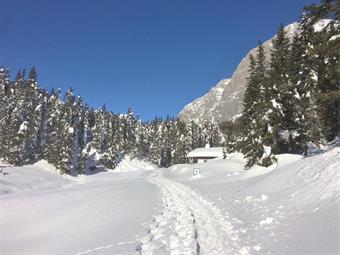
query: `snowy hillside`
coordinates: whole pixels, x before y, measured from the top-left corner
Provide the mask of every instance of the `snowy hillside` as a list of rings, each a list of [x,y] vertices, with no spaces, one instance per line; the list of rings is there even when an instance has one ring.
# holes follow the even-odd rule
[[[166,170],[126,157],[117,168],[121,172],[109,171],[88,176],[70,177],[66,178],[54,173],[43,164],[20,167],[2,166],[4,174],[0,174],[0,203],[1,211],[0,224],[3,235],[0,241],[0,246],[4,254],[185,254],[204,254],[208,255],[235,254],[339,254],[340,151],[338,147],[308,158],[290,154],[278,155],[278,164],[267,168],[257,166],[247,171],[243,170],[245,162],[241,154],[229,154],[226,160],[218,159],[199,164],[189,165],[176,165]],[[193,176],[194,168],[200,168],[200,174]]]

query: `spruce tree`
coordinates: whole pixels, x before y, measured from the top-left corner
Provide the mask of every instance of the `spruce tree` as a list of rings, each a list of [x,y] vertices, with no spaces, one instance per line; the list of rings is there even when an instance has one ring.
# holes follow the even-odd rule
[[[289,82],[289,51],[290,43],[282,24],[281,24],[275,37],[272,41],[273,46],[270,53],[269,74],[267,87],[269,96],[268,108],[268,122],[269,128],[265,140],[268,146],[271,146],[272,152],[276,154],[289,152],[289,146],[288,141],[284,140],[282,136],[284,132],[288,133],[295,128],[294,122],[293,105],[293,92],[291,84]]]
[[[255,164],[262,164],[266,165],[271,164],[274,158],[272,158],[271,151],[266,157],[264,162],[262,162],[265,150],[265,146],[269,146],[270,141],[267,135],[270,129],[269,122],[269,117],[270,89],[268,84],[267,69],[266,71],[267,64],[263,46],[260,42],[257,51],[256,60],[252,55],[250,58],[249,75],[245,94],[243,115],[242,117],[245,128],[244,137],[240,144],[241,150],[247,160],[246,168],[248,168]]]
[[[133,109],[130,106],[126,115],[125,121],[125,125],[124,130],[125,128],[125,138],[126,142],[125,151],[130,152],[134,150],[136,146],[136,139],[137,141],[136,133],[137,121],[134,115]]]
[[[60,99],[61,93],[59,89],[56,93],[53,89],[48,97],[47,104],[47,110],[46,131],[47,135],[45,139],[46,140],[46,144],[44,148],[44,158],[50,163],[56,166],[61,161],[60,155],[61,143],[60,136],[62,136],[61,132],[62,106],[61,97]]]
[[[340,130],[339,118],[340,106],[340,68],[339,60],[340,44],[339,39],[335,38],[340,34],[339,7],[339,1],[331,0],[324,0],[318,5],[312,5],[305,8],[306,12],[305,16],[307,17],[311,25],[315,25],[323,19],[328,19],[326,26],[322,30],[315,31],[312,42],[313,46],[311,52],[314,59],[314,64],[315,74],[317,78],[316,90],[317,94],[316,97],[318,109],[318,113],[322,130],[322,134],[326,141],[330,141],[334,139]]]
[[[250,63],[248,71],[249,75],[247,78],[247,83],[244,98],[243,105],[242,120],[244,127],[244,132],[242,141],[240,141],[240,145],[241,151],[247,159],[247,167],[254,165],[258,160],[258,156],[259,152],[257,152],[258,144],[255,144],[255,139],[256,123],[257,115],[256,102],[260,96],[259,90],[257,86],[256,77],[256,61],[253,55],[249,55],[249,61]]]
[[[339,90],[340,92],[340,76],[336,69],[339,64],[339,52],[333,52],[332,47],[334,44],[333,40],[329,40],[335,35],[335,28],[327,28],[315,33],[315,37],[313,50],[315,57],[315,71],[318,78],[316,87],[317,91],[316,97],[318,109],[318,113],[322,130],[323,137],[328,141],[332,141],[340,130],[339,123],[340,99]]]
[[[211,126],[210,139],[210,143],[211,147],[219,147],[223,145],[225,141],[224,137],[220,129],[220,125],[217,123],[212,123]]]
[[[186,156],[190,150],[190,140],[188,134],[187,128],[185,124],[185,123],[178,119],[177,119],[175,123],[175,128],[176,132],[175,137],[175,149],[173,155],[173,163],[176,164],[183,164],[187,162]]]
[[[317,112],[317,105],[316,101],[317,91],[317,80],[318,78],[315,71],[315,58],[312,56],[314,35],[314,29],[310,19],[307,15],[303,15],[299,24],[300,28],[299,44],[301,55],[297,56],[300,60],[301,65],[295,79],[297,79],[295,98],[297,98],[295,106],[295,118],[297,122],[297,130],[296,141],[302,148],[303,154],[307,156],[308,147],[311,143],[317,146],[320,144],[321,136],[321,127]]]
[[[5,159],[7,154],[6,152],[8,148],[10,130],[9,123],[11,122],[11,118],[12,108],[14,106],[15,102],[11,101],[13,100],[12,94],[12,90],[10,90],[10,81],[9,72],[8,70],[4,68],[0,68],[0,99],[1,97],[0,104],[0,157]]]
[[[154,164],[159,165],[161,164],[162,141],[162,129],[163,124],[160,120],[156,118],[153,122],[152,124],[151,139],[150,144],[149,155],[148,157],[150,161]]]
[[[29,161],[36,160],[42,157],[43,147],[42,149],[42,144],[44,133],[44,126],[46,115],[46,98],[47,96],[45,92],[39,88],[36,78],[37,78],[37,73],[33,67],[29,73],[29,78],[27,82],[26,92],[25,99],[26,103],[25,104],[29,111],[27,113],[27,122],[28,120],[27,135],[25,145],[25,159]]]
[[[6,138],[5,145],[6,146],[5,159],[11,164],[18,165],[22,165],[25,160],[25,152],[27,141],[28,130],[29,120],[29,116],[32,110],[32,103],[27,96],[29,89],[27,85],[27,81],[23,78],[19,79],[21,80],[17,80],[12,88],[11,95],[9,99],[10,104],[9,109],[10,107],[9,113],[10,113],[7,125],[8,131]]]
[[[61,141],[60,155],[61,159],[58,164],[60,169],[62,173],[75,175],[78,167],[78,146],[77,142],[78,138],[77,125],[78,121],[75,109],[75,98],[73,94],[73,90],[71,89],[66,92],[66,98],[62,108],[62,113],[61,126],[58,134]]]

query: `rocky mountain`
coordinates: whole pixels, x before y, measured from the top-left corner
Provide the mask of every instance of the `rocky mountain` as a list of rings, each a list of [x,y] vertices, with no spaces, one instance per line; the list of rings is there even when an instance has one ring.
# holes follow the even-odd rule
[[[256,48],[249,51],[249,52],[241,61],[230,79],[223,79],[205,95],[186,105],[178,115],[179,118],[186,122],[193,120],[201,124],[205,120],[219,122],[233,119],[239,117],[242,111],[242,104],[248,75],[249,59],[249,54],[256,55]],[[294,34],[298,29],[298,25],[296,22],[285,27],[285,29],[289,38],[293,38]],[[274,37],[263,44],[267,56],[268,58],[272,47],[272,40]]]
[[[221,103],[222,96],[224,92],[231,80],[232,79],[222,79],[216,86],[212,87],[210,91],[203,96],[199,98],[185,106],[179,115],[179,117],[187,122],[192,120],[198,123],[202,122],[204,119],[218,122],[222,118],[224,114],[220,112],[221,108],[219,106]]]

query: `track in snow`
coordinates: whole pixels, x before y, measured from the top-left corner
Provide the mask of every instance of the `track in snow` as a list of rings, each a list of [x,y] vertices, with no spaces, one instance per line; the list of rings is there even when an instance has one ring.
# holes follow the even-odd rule
[[[162,192],[162,198],[163,210],[160,216],[155,217],[154,222],[150,227],[148,234],[141,242],[141,246],[136,248],[142,255],[151,254],[158,254],[185,255],[189,254],[206,255],[243,254],[244,250],[240,249],[238,236],[233,229],[232,224],[227,220],[228,216],[222,214],[220,210],[211,203],[189,188],[179,183],[173,181],[155,173],[149,180],[149,181],[159,186]]]

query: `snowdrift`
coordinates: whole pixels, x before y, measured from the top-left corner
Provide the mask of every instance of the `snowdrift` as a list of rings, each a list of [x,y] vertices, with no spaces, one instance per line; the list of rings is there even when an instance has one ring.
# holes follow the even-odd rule
[[[45,162],[40,162],[33,165],[29,165],[21,167],[17,167],[8,165],[6,166],[2,164],[3,171],[2,169],[3,174],[0,174],[0,195],[3,194],[28,191],[40,189],[49,189],[61,187],[71,183],[71,181],[65,178],[61,177],[56,169],[52,166]]]
[[[113,171],[118,173],[119,172],[131,172],[138,171],[153,170],[157,168],[157,166],[145,161],[144,161],[132,156],[133,155],[126,155]]]

